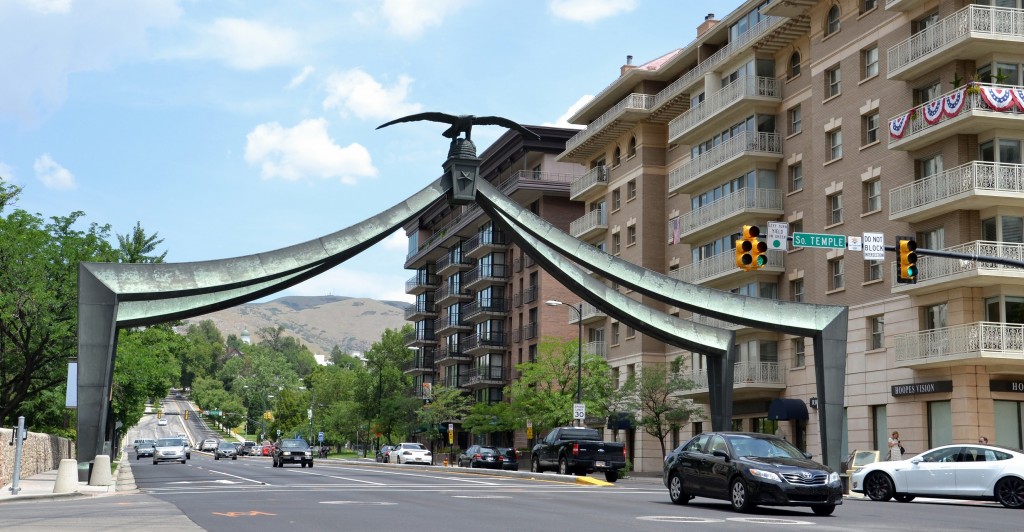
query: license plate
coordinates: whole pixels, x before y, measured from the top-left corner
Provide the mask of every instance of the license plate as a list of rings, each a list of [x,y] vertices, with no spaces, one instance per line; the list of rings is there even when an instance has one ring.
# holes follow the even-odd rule
[[[606,466],[606,462],[602,461],[597,461],[596,463],[596,467],[604,467]]]
[[[492,457],[488,457],[487,460],[489,462],[493,462],[494,460],[494,458]]]

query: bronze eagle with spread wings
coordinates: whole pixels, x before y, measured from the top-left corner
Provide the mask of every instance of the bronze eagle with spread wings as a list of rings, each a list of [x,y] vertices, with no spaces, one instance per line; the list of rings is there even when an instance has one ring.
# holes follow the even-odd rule
[[[541,139],[539,135],[523,126],[509,119],[495,116],[454,115],[438,112],[425,112],[399,118],[378,126],[377,130],[397,123],[417,121],[431,121],[450,124],[449,128],[441,134],[445,137],[454,139],[464,132],[466,140],[471,140],[471,130],[473,125],[497,125],[518,131],[525,136],[537,140]]]

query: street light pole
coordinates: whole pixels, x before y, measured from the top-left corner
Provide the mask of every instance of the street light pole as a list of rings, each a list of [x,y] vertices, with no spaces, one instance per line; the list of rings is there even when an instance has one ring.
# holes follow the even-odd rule
[[[555,300],[549,300],[544,303],[549,306],[557,306],[564,305],[576,312],[578,319],[578,344],[577,377],[577,403],[582,404],[582,340],[583,334],[582,313],[583,303],[581,302],[578,308],[572,305],[568,305],[563,302]]]

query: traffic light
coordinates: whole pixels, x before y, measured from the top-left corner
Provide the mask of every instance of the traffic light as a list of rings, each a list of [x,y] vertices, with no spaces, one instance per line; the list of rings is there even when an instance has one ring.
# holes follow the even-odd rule
[[[187,420],[189,419],[189,411],[187,410],[185,410],[184,415],[184,419]]]
[[[915,251],[917,247],[916,241],[910,237],[897,237],[897,244],[896,248],[897,254],[897,283],[911,284],[916,283],[916,277],[918,273],[917,263],[917,255]]]
[[[767,244],[761,241],[757,238],[760,234],[758,226],[748,226],[743,226],[742,239],[735,240],[736,250],[736,266],[747,271],[759,269],[765,265],[767,261],[765,254],[767,251]]]

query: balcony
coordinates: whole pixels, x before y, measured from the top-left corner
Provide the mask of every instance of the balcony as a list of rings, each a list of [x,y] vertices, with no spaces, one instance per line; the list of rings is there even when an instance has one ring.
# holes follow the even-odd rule
[[[669,117],[674,116],[677,111],[682,109],[689,104],[689,91],[696,84],[703,81],[705,74],[711,72],[728,60],[736,53],[744,49],[747,45],[768,34],[781,24],[785,23],[787,19],[783,17],[768,16],[763,19],[732,41],[725,45],[695,67],[685,73],[655,95],[651,113]]]
[[[480,264],[462,275],[462,285],[467,289],[474,290],[478,290],[480,286],[492,284],[505,284],[509,277],[509,269],[507,265],[503,264]]]
[[[582,311],[581,313],[583,324],[587,324],[601,321],[607,318],[607,315],[589,303],[584,302],[582,305]],[[579,322],[580,318],[576,312],[569,311],[569,324],[575,324]]]
[[[557,158],[558,160],[573,161],[584,161],[589,159],[596,153],[604,148],[608,141],[621,135],[646,116],[654,103],[655,95],[636,93],[629,95],[589,124],[582,130],[567,141],[565,150]]]
[[[436,307],[432,301],[426,301],[424,302],[416,302],[405,309],[404,317],[406,321],[418,321],[430,318],[435,318],[438,314]]]
[[[579,178],[579,174],[575,173],[571,174],[533,170],[519,170],[501,182],[498,188],[507,195],[511,195],[517,189],[538,189],[546,191],[565,191],[573,182]]]
[[[587,173],[572,182],[570,186],[570,200],[577,201],[584,201],[588,198],[602,196],[606,190],[609,177],[608,166],[597,166],[588,171]]]
[[[603,341],[591,341],[583,344],[583,354],[593,354],[607,360],[608,356],[607,344]]]
[[[785,192],[777,189],[743,188],[698,209],[685,213],[680,220],[681,236],[685,238],[698,238],[704,234],[719,233],[724,225],[739,226],[736,219],[740,215],[774,218],[784,215],[783,202]]]
[[[706,316],[698,314],[693,314],[686,320],[703,325],[728,330],[739,330],[745,327],[745,326]]]
[[[538,337],[539,326],[538,322],[529,322],[522,327],[523,340],[526,341],[534,339]]]
[[[435,333],[439,336],[448,336],[460,332],[467,332],[471,330],[472,326],[462,316],[450,314],[435,320]]]
[[[766,392],[777,392],[786,390],[785,374],[786,368],[778,362],[743,362],[734,364],[733,393],[735,399],[744,399],[761,396]],[[706,369],[693,370],[688,374],[683,375],[695,384],[692,389],[682,392],[683,396],[694,400],[707,399],[709,392],[708,374]]]
[[[470,322],[475,322],[484,319],[488,319],[503,318],[508,316],[510,311],[510,301],[503,298],[493,298],[491,299],[475,300],[465,304],[463,308],[463,314],[466,320]]]
[[[470,368],[466,374],[466,380],[464,386],[472,388],[490,386],[500,386],[506,384],[506,377],[508,373],[502,365],[486,365],[484,366]]]
[[[439,279],[437,275],[423,272],[418,272],[413,277],[406,281],[406,294],[417,295],[425,292],[436,289],[439,283]]]
[[[443,386],[450,389],[457,388],[461,388],[465,386],[466,379],[466,375],[462,374],[449,374],[451,375],[446,375],[442,378],[442,382]]]
[[[473,358],[467,353],[466,353],[462,345],[448,346],[450,345],[444,345],[439,348],[435,357],[435,363],[440,366],[445,366],[458,363],[464,363],[468,362]]]
[[[406,347],[420,347],[435,346],[437,342],[435,332],[432,330],[414,330],[414,331],[405,335],[404,342]]]
[[[1024,116],[1018,106],[1024,101],[1016,92],[1024,87],[973,83],[969,88],[960,87],[909,111],[889,119],[889,148],[910,151],[917,150],[954,135],[974,135],[996,129],[1018,129],[1024,126]]]
[[[980,260],[971,260],[919,255],[917,262],[918,272],[916,284],[896,284],[896,265],[894,260],[891,270],[893,282],[892,293],[908,293],[919,295],[948,289],[954,287],[985,287],[1001,285],[1024,286],[1024,277],[1018,267],[986,262],[981,257],[985,256],[1011,259],[1019,261],[1024,260],[1024,244],[988,241],[974,241],[947,248],[945,251],[977,256]]]
[[[734,275],[744,275],[749,276],[751,272],[747,272],[737,267],[735,263],[736,256],[734,250],[728,251],[700,261],[682,266],[674,272],[670,273],[670,277],[692,284],[702,284],[710,281],[725,280]],[[766,254],[768,261],[758,272],[784,273],[784,260],[785,252],[769,250]]]
[[[910,222],[918,222],[958,210],[976,210],[997,205],[1005,205],[1020,208],[1024,207],[1024,165],[974,161],[929,177],[891,189],[889,201],[890,214],[888,219]]]
[[[425,348],[419,350],[415,355],[413,359],[404,366],[404,373],[412,375],[418,375],[432,373],[434,372],[434,352],[433,348]]]
[[[585,240],[599,235],[607,230],[607,222],[605,210],[602,207],[591,211],[570,223],[570,235],[581,240]]]
[[[453,287],[449,282],[444,282],[435,292],[435,301],[438,306],[446,307],[457,302],[470,300],[473,297],[458,285]]]
[[[492,331],[479,333],[467,336],[463,343],[463,351],[471,355],[481,354],[493,351],[503,351],[507,344],[506,334],[501,331]]]
[[[704,101],[669,122],[669,143],[680,144],[689,144],[722,129],[722,121],[729,122],[750,114],[756,104],[763,103],[773,105],[765,111],[773,115],[778,111],[774,106],[781,102],[782,85],[778,79],[774,78],[746,76],[726,86],[710,96]]]
[[[502,231],[493,230],[478,233],[474,235],[463,244],[463,253],[467,258],[476,259],[493,252],[507,250],[509,246],[509,240]]]
[[[437,260],[435,264],[435,269],[439,277],[446,277],[456,272],[469,269],[474,263],[473,259],[460,254],[453,259],[451,252]]]
[[[896,366],[917,369],[935,368],[965,365],[1013,365],[1024,370],[1024,325],[993,322],[976,322],[942,328],[898,335],[893,336]]]
[[[905,40],[889,48],[887,53],[888,79],[911,81],[942,66],[958,60],[976,60],[986,56],[997,55],[1024,43],[1024,10],[976,5],[969,5]]]
[[[700,187],[699,178],[712,172],[731,170],[742,165],[750,167],[755,163],[761,161],[777,162],[782,159],[782,138],[779,134],[747,131],[739,134],[711,149],[695,157],[669,173],[669,193],[695,193]]]
[[[910,11],[919,7],[930,0],[886,0],[885,9],[889,11],[901,11],[903,12]]]

